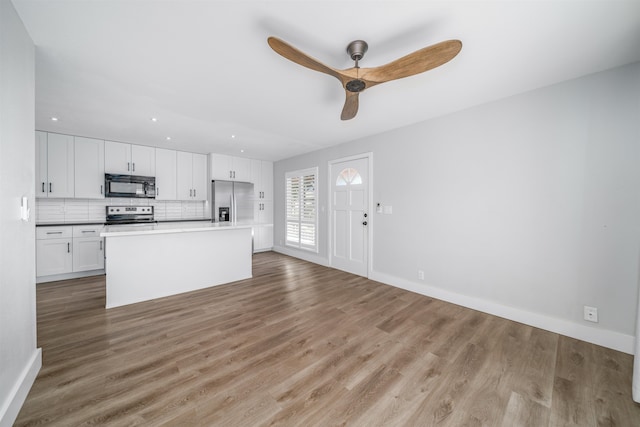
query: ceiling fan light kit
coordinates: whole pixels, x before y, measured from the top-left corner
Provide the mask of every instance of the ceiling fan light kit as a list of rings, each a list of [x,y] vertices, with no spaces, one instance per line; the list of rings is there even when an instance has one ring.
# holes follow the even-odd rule
[[[411,76],[430,70],[444,64],[454,58],[461,51],[462,43],[458,40],[448,40],[416,51],[382,66],[367,68],[360,68],[359,63],[368,50],[368,44],[362,40],[356,40],[349,43],[346,49],[349,56],[355,63],[354,67],[342,70],[332,68],[292,46],[280,39],[272,36],[268,38],[268,43],[273,50],[285,58],[304,67],[333,76],[339,80],[345,90],[346,99],[341,115],[341,120],[350,120],[357,114],[359,102],[358,95],[363,91],[378,84]]]

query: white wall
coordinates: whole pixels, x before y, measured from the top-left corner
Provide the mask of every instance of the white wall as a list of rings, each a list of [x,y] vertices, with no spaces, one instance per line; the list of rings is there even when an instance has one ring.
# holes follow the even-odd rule
[[[30,206],[34,206],[35,153],[34,130],[34,46],[22,23],[9,0],[0,0],[0,426],[11,426],[41,366],[41,352],[36,347],[35,270],[35,228],[33,220],[26,222],[19,220],[21,196],[28,196]]]
[[[538,90],[382,134],[275,163],[275,249],[297,254],[281,245],[284,238],[284,172],[318,165],[320,176],[320,206],[327,209],[327,161],[345,156],[372,151],[374,167],[372,205],[377,202],[394,207],[392,216],[372,213],[373,241],[373,263],[370,278],[631,353],[633,344],[639,268],[640,222],[640,64],[633,64]],[[327,264],[327,214],[321,212],[318,262]],[[599,308],[600,323],[594,324],[582,320],[584,304]],[[425,281],[417,281],[417,269],[425,270]]]

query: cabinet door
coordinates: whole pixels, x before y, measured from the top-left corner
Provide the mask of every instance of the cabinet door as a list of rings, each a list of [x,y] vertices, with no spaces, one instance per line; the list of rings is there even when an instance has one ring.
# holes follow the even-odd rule
[[[105,153],[104,157],[105,163],[105,173],[116,174],[131,174],[131,148],[130,144],[109,141],[105,141]]]
[[[192,174],[193,200],[197,200],[202,201],[207,199],[207,155],[199,154],[194,153],[192,163]]]
[[[36,241],[36,276],[43,276],[68,273],[72,272],[72,256],[71,239],[46,239]]]
[[[177,200],[193,200],[193,188],[192,183],[193,167],[192,165],[193,157],[192,153],[182,152],[177,152]]]
[[[254,249],[254,252],[269,250],[273,248],[273,226],[269,225],[260,225],[254,227],[253,231],[254,237],[253,245]]]
[[[156,172],[155,157],[155,147],[135,145],[131,145],[131,160],[132,164],[131,171],[131,175],[150,176],[155,176]]]
[[[260,160],[252,159],[250,161],[250,170],[251,174],[249,183],[250,182],[254,184],[255,199],[259,198],[259,193],[261,190],[261,178],[262,180],[261,171],[261,167],[262,163]]]
[[[36,165],[35,169],[36,175],[35,179],[36,189],[36,197],[47,197],[48,195],[47,161],[47,132],[35,131],[35,138]]]
[[[262,161],[261,168],[261,183],[262,199],[267,200],[273,200],[273,163],[269,161]]]
[[[100,140],[79,137],[75,137],[75,143],[74,147],[75,153],[75,158],[74,162],[75,168],[75,198],[104,198],[104,141]]]
[[[233,181],[251,182],[251,164],[250,159],[236,157],[232,157],[232,169]]]
[[[232,160],[230,156],[220,154],[210,153],[211,171],[211,180],[233,180],[232,167]]]
[[[177,154],[175,150],[171,150],[156,148],[156,200],[176,200],[177,188]]]
[[[92,270],[104,269],[104,246],[103,239],[99,237],[89,237],[85,238],[73,238],[73,272],[87,271]]]
[[[47,134],[47,165],[48,187],[48,197],[66,198],[70,198],[74,197],[74,140],[73,136],[49,133]]]

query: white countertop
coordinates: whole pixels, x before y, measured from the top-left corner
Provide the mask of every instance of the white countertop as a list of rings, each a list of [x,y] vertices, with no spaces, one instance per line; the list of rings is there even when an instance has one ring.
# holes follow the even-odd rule
[[[174,222],[170,223],[161,223],[149,225],[144,224],[126,225],[112,225],[106,226],[105,231],[100,234],[101,237],[131,236],[136,235],[161,234],[195,232],[204,232],[252,228],[252,224],[197,222]]]

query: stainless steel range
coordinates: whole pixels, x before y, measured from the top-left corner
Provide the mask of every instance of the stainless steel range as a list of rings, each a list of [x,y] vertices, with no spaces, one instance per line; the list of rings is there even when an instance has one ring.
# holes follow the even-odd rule
[[[154,219],[154,210],[153,206],[106,206],[106,221],[107,225],[124,224],[144,224],[157,223]]]

